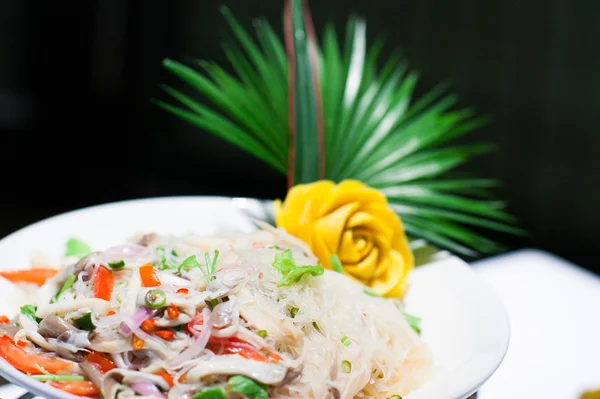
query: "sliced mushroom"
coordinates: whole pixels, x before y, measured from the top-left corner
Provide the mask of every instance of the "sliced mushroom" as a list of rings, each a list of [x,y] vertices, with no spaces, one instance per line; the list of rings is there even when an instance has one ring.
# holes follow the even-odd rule
[[[148,233],[150,234],[146,234],[136,243],[143,246],[147,246],[153,243],[157,240],[158,237],[156,233]]]
[[[100,390],[104,377],[100,371],[94,366],[90,363],[86,361],[82,361],[79,365],[81,369],[85,374]]]
[[[59,302],[42,306],[39,307],[36,312],[36,317],[43,318],[50,315],[57,315],[62,316],[68,313],[74,312],[82,308],[89,308],[97,315],[106,315],[111,310],[111,306],[110,302],[99,298],[85,298],[87,299],[73,300],[63,300]]]
[[[101,384],[101,391],[105,399],[114,399],[118,393],[118,399],[126,399],[138,397],[133,389],[129,388],[128,385],[135,382],[146,381],[151,383],[165,391],[170,389],[169,385],[162,377],[137,371],[116,368],[111,370],[105,374],[104,378]]]
[[[62,334],[73,329],[74,330],[80,331],[75,327],[70,324],[63,319],[55,315],[49,315],[43,319],[40,323],[38,327],[38,333],[43,336],[47,335],[53,338],[58,338]]]
[[[299,370],[282,364],[264,363],[245,359],[235,355],[223,355],[212,358],[208,361],[203,361],[188,371],[186,378],[186,382],[191,383],[196,383],[203,378],[212,375],[242,375],[264,384],[275,386],[280,386],[292,382],[299,374]]]

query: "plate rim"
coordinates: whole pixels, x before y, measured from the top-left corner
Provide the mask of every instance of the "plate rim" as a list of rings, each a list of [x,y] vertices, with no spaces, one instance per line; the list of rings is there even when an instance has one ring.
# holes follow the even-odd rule
[[[179,195],[174,196],[148,197],[107,202],[74,209],[44,218],[22,227],[0,238],[0,245],[16,236],[25,234],[43,224],[50,223],[54,220],[100,209],[105,209],[117,206],[125,206],[137,203],[145,203],[169,201],[182,201],[207,200],[227,202],[239,210],[233,203],[233,199],[244,198],[254,200],[258,198],[232,196],[210,195]],[[478,390],[497,370],[503,362],[510,347],[511,335],[510,319],[505,305],[500,297],[491,285],[476,272],[471,266],[452,253],[448,258],[440,259],[418,267],[416,270],[452,260],[477,278],[479,282],[501,306],[501,313],[502,323],[507,329],[507,334],[502,346],[502,354],[493,368],[486,375],[484,379],[480,379],[475,385],[470,387],[454,399],[466,398]],[[63,392],[44,383],[33,379],[17,370],[4,360],[0,358],[0,374],[9,381],[35,394],[51,398],[80,398],[74,395]],[[409,393],[407,399],[411,397]]]

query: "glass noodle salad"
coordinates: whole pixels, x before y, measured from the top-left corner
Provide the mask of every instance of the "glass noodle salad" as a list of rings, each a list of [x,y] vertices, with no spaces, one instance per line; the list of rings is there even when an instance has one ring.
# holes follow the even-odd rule
[[[34,269],[0,274],[13,281],[41,284],[32,303],[22,306],[20,314],[0,319],[0,355],[10,365],[38,380],[75,395],[108,399],[155,398],[209,399],[240,398],[262,399],[271,398],[399,398],[422,385],[429,377],[433,367],[431,352],[419,337],[418,319],[404,313],[401,301],[378,297],[359,283],[338,272],[323,269],[303,242],[269,226],[250,234],[208,237],[191,235],[179,237],[150,234],[134,236],[126,243],[93,253],[81,241],[71,240],[68,247],[69,262],[59,269]]]

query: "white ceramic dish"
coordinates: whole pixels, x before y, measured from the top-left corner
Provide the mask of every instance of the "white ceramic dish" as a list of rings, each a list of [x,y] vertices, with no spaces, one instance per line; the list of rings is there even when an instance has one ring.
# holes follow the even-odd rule
[[[457,258],[452,257],[418,268],[412,275],[411,287],[406,298],[409,313],[422,317],[423,339],[430,345],[439,368],[436,374],[424,387],[404,397],[406,399],[455,399],[468,397],[495,371],[502,361],[509,344],[509,323],[503,304],[490,287],[471,270],[469,266]],[[85,240],[95,248],[104,248],[120,242],[135,232],[157,232],[163,234],[184,234],[190,232],[209,234],[224,230],[251,231],[255,227],[232,202],[230,198],[210,197],[174,197],[129,201],[98,206],[71,212],[44,220],[16,232],[0,241],[0,270],[16,269],[28,266],[32,252],[39,251],[60,254],[68,237],[74,236]],[[15,370],[5,362],[0,361],[0,374],[12,382],[48,399],[74,397],[56,390],[45,384],[36,381]],[[0,278],[0,314],[14,314],[21,304],[20,289]]]

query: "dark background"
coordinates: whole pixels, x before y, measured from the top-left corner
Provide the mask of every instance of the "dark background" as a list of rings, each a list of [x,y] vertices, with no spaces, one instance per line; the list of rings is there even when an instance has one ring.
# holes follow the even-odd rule
[[[157,86],[161,83],[180,84],[162,69],[161,60],[166,57],[182,60],[186,57],[210,59],[226,64],[218,42],[227,28],[217,6],[224,2],[249,29],[253,17],[265,15],[280,32],[282,1],[247,0],[145,1],[114,0],[65,2],[0,1],[0,115],[2,190],[0,205],[0,237],[44,217],[76,208],[111,201],[143,197],[192,194],[214,194],[271,198],[285,194],[285,179],[245,153],[172,117],[148,103],[151,97],[164,97]],[[599,156],[600,95],[599,0],[403,0],[389,1],[329,0],[311,4],[318,33],[329,19],[341,30],[351,10],[367,18],[370,39],[386,34],[388,54],[400,48],[421,75],[421,92],[445,80],[466,106],[475,106],[481,113],[493,116],[494,123],[468,138],[472,141],[488,141],[498,144],[499,152],[472,161],[467,170],[505,181],[495,195],[510,202],[510,210],[533,235],[526,239],[504,238],[515,247],[534,246],[556,253],[593,270],[600,271],[594,258],[600,219]]]

